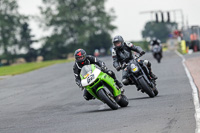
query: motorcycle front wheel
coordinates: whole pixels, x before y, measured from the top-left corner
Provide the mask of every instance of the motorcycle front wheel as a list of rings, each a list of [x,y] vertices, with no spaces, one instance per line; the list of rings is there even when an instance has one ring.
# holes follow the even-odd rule
[[[111,109],[116,110],[118,109],[118,106],[116,102],[113,97],[108,94],[108,93],[103,90],[105,89],[101,89],[99,90],[98,90],[97,94],[99,98],[111,108]]]
[[[158,62],[159,64],[161,60],[161,56],[158,54],[157,53],[156,58]]]
[[[152,89],[151,88],[144,79],[145,78],[140,78],[139,81],[140,84],[145,93],[146,93],[150,96],[149,97],[153,98],[155,95]]]

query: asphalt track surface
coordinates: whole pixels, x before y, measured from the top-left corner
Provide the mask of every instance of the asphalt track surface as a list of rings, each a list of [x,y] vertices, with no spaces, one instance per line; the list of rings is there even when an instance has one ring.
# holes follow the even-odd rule
[[[148,53],[140,59],[147,59],[151,61],[153,71],[159,78],[157,81],[157,87],[159,91],[158,97],[150,98],[145,94],[138,91],[135,86],[128,86],[124,87],[125,93],[129,100],[129,105],[125,108],[120,108],[114,111],[109,108],[108,106],[97,100],[86,101],[82,96],[82,91],[76,86],[72,69],[73,62],[55,65],[27,73],[11,77],[0,81],[0,133],[79,133],[77,132],[86,133],[148,133],[194,133],[196,126],[194,114],[195,113],[192,95],[192,90],[182,64],[182,59],[173,52],[165,52],[160,64],[157,63],[150,53]],[[107,63],[108,68],[115,71],[118,79],[121,79],[121,72],[116,72],[113,67],[111,57],[99,58]]]

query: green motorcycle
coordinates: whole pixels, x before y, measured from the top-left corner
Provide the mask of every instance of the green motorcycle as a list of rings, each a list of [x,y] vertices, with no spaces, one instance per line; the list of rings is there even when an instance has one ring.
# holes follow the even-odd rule
[[[86,65],[82,67],[80,75],[81,79],[81,83],[84,88],[94,97],[97,99],[98,99],[107,104],[110,108],[114,110],[118,109],[118,105],[122,107],[126,107],[128,104],[129,103],[127,97],[121,93],[121,91],[116,85],[113,78],[111,77],[107,74],[103,72],[99,69],[93,64],[89,64],[91,65]]]

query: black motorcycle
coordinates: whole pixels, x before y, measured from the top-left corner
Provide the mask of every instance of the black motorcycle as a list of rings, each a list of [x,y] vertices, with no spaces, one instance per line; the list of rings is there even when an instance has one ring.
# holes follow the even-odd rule
[[[154,45],[152,49],[153,57],[158,61],[156,62],[160,63],[162,56],[162,46],[158,45]]]
[[[156,87],[156,83],[155,80],[152,79],[149,74],[149,71],[146,65],[140,65],[140,62],[139,64],[138,59],[142,56],[140,55],[135,55],[135,59],[131,60],[130,62],[126,64],[124,69],[127,71],[128,71],[128,77],[131,85],[136,85],[136,87],[138,88],[138,92],[140,90],[142,90],[140,91],[149,95],[149,97],[150,97],[154,98],[153,97],[158,95],[158,91]]]

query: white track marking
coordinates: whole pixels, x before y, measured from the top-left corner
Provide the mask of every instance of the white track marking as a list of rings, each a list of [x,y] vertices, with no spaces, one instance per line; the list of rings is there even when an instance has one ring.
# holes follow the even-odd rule
[[[182,63],[186,72],[188,78],[193,91],[192,96],[193,96],[193,100],[195,108],[195,113],[194,117],[195,115],[196,124],[196,128],[195,133],[200,133],[200,107],[199,102],[198,91],[197,91],[198,89],[193,81],[193,79],[188,69],[185,64],[185,59],[183,55],[182,55],[177,51],[174,52],[182,58]]]

